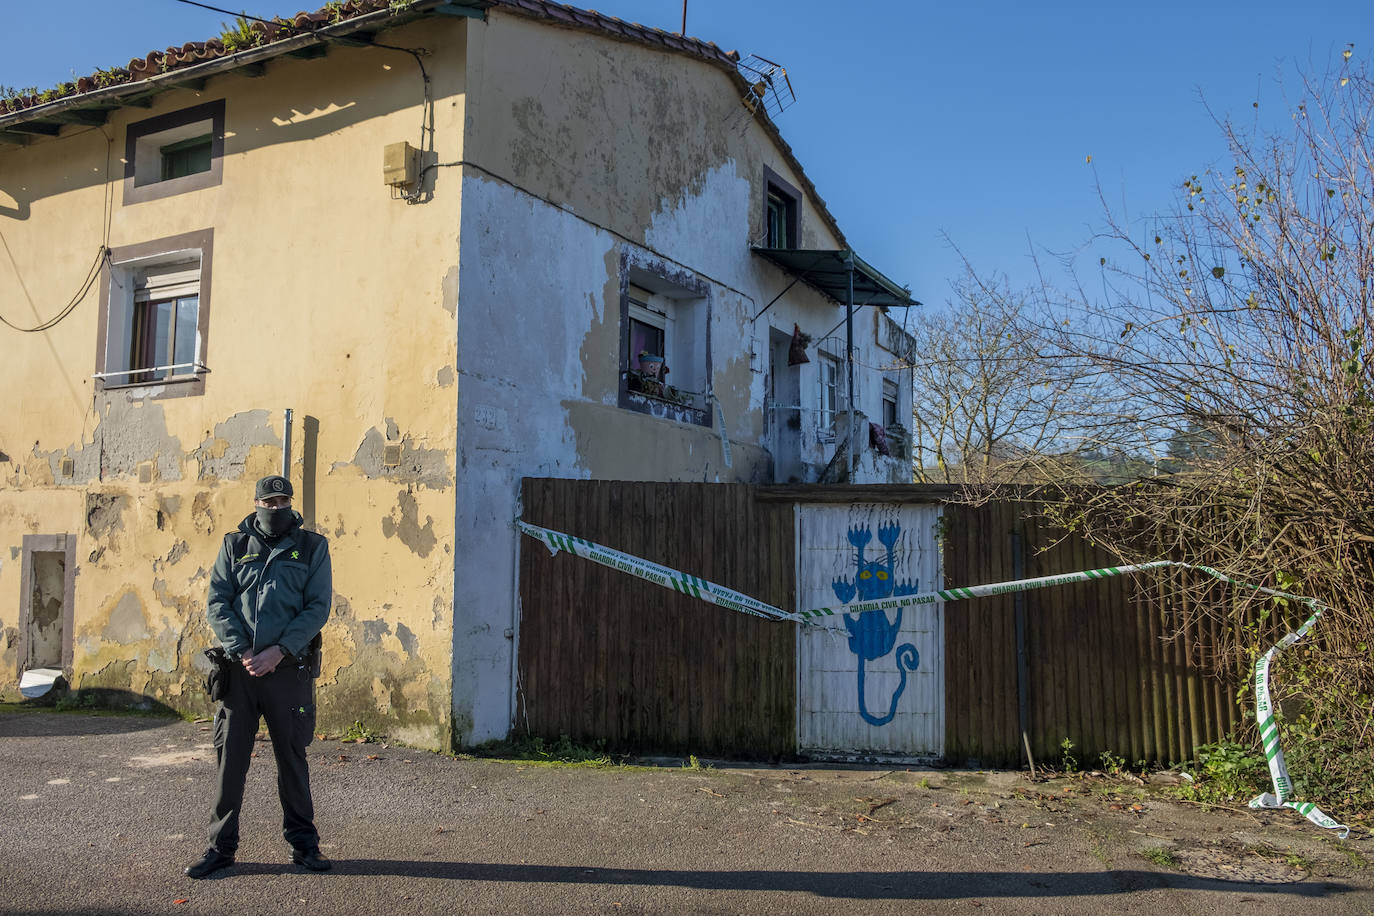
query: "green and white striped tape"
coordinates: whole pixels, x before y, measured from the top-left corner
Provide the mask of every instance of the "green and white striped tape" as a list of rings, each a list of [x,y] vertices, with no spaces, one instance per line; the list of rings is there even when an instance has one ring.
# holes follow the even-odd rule
[[[1349,827],[1332,819],[1313,804],[1288,800],[1293,788],[1279,743],[1278,729],[1274,716],[1269,684],[1269,670],[1272,659],[1281,651],[1294,644],[1307,634],[1327,607],[1312,599],[1284,595],[1295,598],[1315,610],[1297,631],[1288,634],[1256,661],[1255,670],[1255,683],[1258,726],[1274,789],[1273,793],[1263,793],[1248,803],[1250,808],[1292,808],[1319,827],[1339,831],[1340,840],[1349,837]]]
[[[1313,804],[1289,801],[1292,786],[1279,745],[1269,686],[1269,666],[1274,655],[1305,637],[1328,607],[1314,599],[1235,580],[1211,567],[1172,561],[1158,561],[974,586],[967,586],[845,605],[839,608],[819,607],[792,613],[703,579],[585,540],[515,519],[515,526],[523,533],[543,542],[554,555],[561,550],[719,606],[756,616],[817,626],[818,619],[843,613],[852,614],[890,610],[945,601],[979,598],[1089,581],[1173,567],[1198,571],[1234,586],[1275,597],[1293,600],[1314,610],[1312,614],[1297,631],[1288,634],[1255,663],[1257,721],[1275,792],[1262,794],[1249,803],[1250,808],[1293,808],[1313,823],[1326,829],[1339,830],[1341,839],[1347,838],[1350,828],[1331,819]]]
[[[799,621],[799,616],[711,582],[590,541],[529,524],[518,519],[514,523],[523,533],[543,542],[553,554],[561,550],[613,569],[630,574],[662,586],[716,605],[756,616],[772,619]]]

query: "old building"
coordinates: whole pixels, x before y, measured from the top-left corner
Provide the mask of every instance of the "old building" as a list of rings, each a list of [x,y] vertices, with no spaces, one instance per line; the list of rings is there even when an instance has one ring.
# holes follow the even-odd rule
[[[5,630],[2,685],[31,667],[65,667],[75,688],[125,691],[184,711],[204,708],[198,653],[210,640],[203,613],[207,573],[221,536],[251,510],[252,480],[287,468],[307,524],[331,537],[336,592],[319,695],[323,728],[362,721],[412,743],[433,746],[500,738],[510,730],[519,614],[515,585],[519,480],[526,476],[672,481],[909,480],[902,420],[910,410],[906,292],[856,257],[767,113],[768,76],[713,45],[541,0],[355,0],[218,39],[173,49],[0,108],[0,291],[6,359],[0,371],[17,400],[0,422],[0,624]],[[856,414],[846,405],[851,366]]]

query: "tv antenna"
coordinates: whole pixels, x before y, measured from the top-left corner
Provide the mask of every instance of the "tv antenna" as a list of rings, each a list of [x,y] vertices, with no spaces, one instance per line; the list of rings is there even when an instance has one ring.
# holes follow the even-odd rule
[[[771,120],[796,101],[795,96],[784,66],[757,55],[751,55],[737,63],[738,70],[751,86],[741,101],[752,115],[762,108]]]

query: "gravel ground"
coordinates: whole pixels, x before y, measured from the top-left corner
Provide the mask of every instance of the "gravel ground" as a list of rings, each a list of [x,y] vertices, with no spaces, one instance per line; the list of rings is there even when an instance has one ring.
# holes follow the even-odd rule
[[[286,863],[270,746],[261,743],[250,777],[238,863],[209,881],[191,881],[180,871],[200,854],[214,786],[209,724],[158,718],[0,710],[0,910],[9,913],[274,913],[307,906],[314,913],[584,912],[803,913],[848,910],[869,913],[958,912],[1285,913],[1317,905],[1327,913],[1374,913],[1374,834],[1361,827],[1340,843],[1290,811],[1261,812],[1187,804],[1163,797],[1153,785],[1090,776],[1033,781],[1021,773],[889,768],[682,766],[583,768],[448,757],[414,749],[319,739],[309,749],[318,822],[334,871],[312,875]]]

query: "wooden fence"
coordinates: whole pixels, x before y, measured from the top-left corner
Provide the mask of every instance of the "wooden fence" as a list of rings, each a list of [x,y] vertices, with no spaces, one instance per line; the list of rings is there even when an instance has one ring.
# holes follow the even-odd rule
[[[1059,765],[1066,737],[1078,762],[1092,768],[1106,751],[1127,761],[1172,762],[1191,758],[1195,746],[1222,738],[1237,720],[1234,673],[1216,668],[1213,650],[1217,633],[1186,628],[1167,574],[1148,578],[1121,577],[946,604],[946,757],[956,764],[975,759],[985,765],[1012,765],[1025,757],[1021,747],[1022,693],[1026,733],[1035,759]],[[945,505],[945,584],[970,585],[1113,566],[1115,560],[1078,537],[1043,528],[1025,503],[1003,502],[977,506]],[[1023,652],[1018,652],[1017,605],[1021,604]],[[1023,689],[1018,692],[1018,665],[1024,655]]]
[[[586,743],[604,739],[611,748],[775,757],[795,753],[795,635],[793,627],[724,609],[568,555],[552,557],[538,542],[525,538],[521,550],[517,729],[552,738],[564,735]],[[572,534],[693,574],[783,608],[793,606],[793,508],[785,503],[761,504],[749,485],[525,479],[522,491],[522,517],[528,522]]]
[[[1133,761],[1170,762],[1190,758],[1196,745],[1222,737],[1235,723],[1234,675],[1210,663],[1215,632],[1185,629],[1167,577],[1138,581],[1123,577],[1003,596],[946,603],[945,616],[946,760],[956,764],[1011,767],[1024,760],[1026,740],[1037,761],[1059,763],[1065,737],[1081,765],[1096,766],[1103,751]],[[778,758],[796,753],[797,664],[795,626],[738,614],[567,555],[553,557],[533,539],[521,540],[517,731],[553,738],[565,735],[584,744],[604,741],[609,749]],[[521,493],[526,521],[591,540],[710,580],[786,609],[794,607],[795,504],[944,502],[950,490],[933,486],[815,487],[525,479]],[[1025,504],[1006,502],[975,507],[946,503],[943,548],[946,586],[969,585],[1102,567],[1112,561],[1076,537],[1043,529]]]

